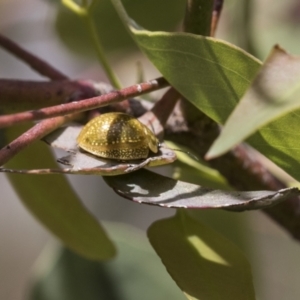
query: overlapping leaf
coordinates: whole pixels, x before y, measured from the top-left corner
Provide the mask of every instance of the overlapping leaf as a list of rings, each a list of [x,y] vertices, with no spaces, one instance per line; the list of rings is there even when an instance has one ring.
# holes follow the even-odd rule
[[[9,174],[9,178],[15,189],[26,207],[32,212],[35,217],[70,248],[76,252],[90,259],[96,260],[100,260],[112,258],[115,254],[115,250],[114,246],[99,223],[86,209],[72,189],[66,179],[60,175],[44,176],[22,176],[15,174]],[[10,168],[30,168],[47,164],[51,166],[56,166],[51,153],[41,142],[37,142],[10,161],[6,166]],[[14,135],[20,134],[20,130],[13,127],[6,130],[8,139],[11,140]]]
[[[229,191],[208,189],[197,185],[176,180],[145,170],[140,170],[131,174],[111,177],[105,177],[105,181],[120,195],[135,202],[160,206],[170,208],[194,208],[198,209],[223,208],[238,211],[263,208],[278,203],[291,196],[299,195],[299,190],[296,188],[289,188],[277,191],[259,191],[247,192]]]
[[[138,29],[129,18],[118,0],[112,0],[125,25],[129,28],[136,42],[156,67],[177,90],[199,109],[217,122],[224,123],[252,82],[261,67],[261,63],[243,50],[225,42],[215,39],[183,33],[152,32]],[[248,139],[250,144],[294,177],[300,181],[299,163],[300,159],[300,153],[298,144],[300,123],[299,110],[278,119],[260,130]],[[232,134],[237,133],[242,125],[238,125]],[[281,73],[281,67],[276,71]],[[295,92],[290,89],[290,93]]]
[[[141,1],[123,0],[122,2],[128,10],[130,14],[145,26],[154,30],[161,28],[165,30],[172,30],[180,22],[184,8],[185,0],[178,0],[175,2],[172,0],[147,0]],[[102,0],[100,1],[94,1],[95,5],[93,5],[92,10],[94,17],[94,21],[101,40],[108,51],[114,50],[127,49],[134,46],[132,40],[125,30],[109,0]],[[66,45],[73,51],[85,54],[87,59],[93,58],[93,49],[94,49],[84,23],[74,14],[70,12],[60,5],[57,13],[55,26],[62,41]],[[168,14],[170,7],[172,5],[172,14]],[[60,3],[60,0],[52,1]],[[107,24],[109,24],[109,31],[107,25]],[[168,15],[167,19],[165,16]]]
[[[42,256],[43,259],[38,261],[36,267],[40,271],[41,267],[39,263],[43,263],[42,273],[39,271],[39,276],[35,281],[30,294],[30,300],[99,300],[103,299],[114,300],[161,300],[165,299],[180,300],[184,300],[185,297],[167,273],[160,260],[155,253],[144,235],[136,229],[125,224],[105,224],[105,226],[112,237],[118,248],[118,256],[113,261],[100,263],[87,260],[66,249],[56,249],[49,254],[49,251],[45,251]],[[48,269],[43,265],[46,260],[48,263]]]
[[[171,150],[165,147],[161,147],[158,153],[143,160],[135,160],[127,162],[122,162],[115,160],[102,159],[89,154],[80,152],[76,143],[76,139],[83,126],[76,125],[72,126],[71,125],[55,132],[47,137],[46,140],[52,147],[59,148],[67,151],[74,152],[74,153],[66,157],[60,159],[60,162],[71,166],[70,172],[76,173],[76,172],[84,174],[113,175],[117,175],[135,171],[146,166],[150,167],[167,164],[173,162],[176,158],[176,154]]]
[[[172,149],[179,149],[180,151],[176,152],[177,157],[177,161],[172,165],[173,171],[173,178],[181,180],[215,189],[230,190],[232,189],[226,179],[216,170],[209,167],[207,162],[204,161],[196,156],[194,157],[192,153],[189,153],[189,149],[186,148],[181,145],[172,142],[166,141],[167,145]]]
[[[73,124],[59,129],[44,138],[45,141],[53,147],[70,152],[70,154],[59,159],[58,162],[68,167],[60,169],[48,169],[26,170],[16,170],[0,168],[0,172],[36,174],[90,174],[106,176],[111,176],[129,173],[145,167],[152,167],[172,163],[176,158],[176,154],[171,150],[162,146],[158,153],[143,160],[134,160],[126,162],[123,162],[116,160],[103,159],[80,151],[76,143],[76,139],[82,127],[80,124]]]
[[[232,243],[216,232],[206,227],[182,212],[174,217],[168,219],[160,220],[151,225],[148,231],[149,240],[156,251],[161,258],[171,276],[189,299],[207,299],[211,300],[228,299],[236,299],[251,300],[255,299],[250,267],[244,255]]]
[[[259,61],[241,49],[233,45],[217,39],[213,38],[184,33],[153,32],[141,29],[134,25],[127,15],[119,0],[111,0],[117,10],[125,25],[129,29],[138,45],[145,53],[151,61],[169,82],[183,95],[197,107],[218,122],[224,122],[255,76],[261,65]]]
[[[285,115],[290,112],[300,107],[300,57],[291,56],[283,50],[277,46],[273,50],[248,90],[226,122],[221,134],[207,154],[208,157],[214,157],[224,153],[234,146],[248,137],[259,129],[275,119]],[[299,127],[291,127],[289,131],[297,135]]]

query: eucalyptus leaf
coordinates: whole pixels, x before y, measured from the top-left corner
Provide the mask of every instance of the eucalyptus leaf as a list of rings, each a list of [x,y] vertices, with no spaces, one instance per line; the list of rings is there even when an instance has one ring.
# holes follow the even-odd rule
[[[213,176],[209,173],[203,172],[184,163],[180,161],[175,161],[172,166],[173,170],[172,177],[173,178],[177,180],[183,181],[203,186],[214,189],[231,190],[233,190],[232,189],[228,183],[224,180],[223,179],[221,175],[219,176]]]
[[[49,145],[55,148],[61,149],[70,153],[69,155],[59,158],[58,162],[65,166],[69,166],[67,168],[57,169],[29,169],[25,170],[0,168],[0,172],[24,174],[75,174],[92,175],[113,176],[133,172],[145,167],[153,167],[171,163],[176,160],[176,153],[162,144],[157,154],[150,155],[148,158],[144,159],[125,161],[127,162],[116,160],[106,159],[92,155],[86,152],[81,152],[77,146],[76,139],[82,129],[82,125],[76,124],[69,124],[68,126],[60,128],[48,135],[44,139]]]
[[[105,177],[105,181],[121,196],[132,201],[145,204],[157,205],[162,207],[173,208],[183,208],[204,209],[221,208],[235,211],[239,211],[264,208],[280,202],[289,197],[299,195],[300,191],[296,188],[289,188],[276,191],[249,191],[245,192],[233,191],[215,190],[202,187],[198,185],[176,180],[145,170],[141,170],[127,175]]]
[[[81,152],[78,148],[76,140],[82,128],[82,125],[68,125],[67,127],[61,128],[43,139],[53,147],[65,150],[66,151],[71,152],[71,155],[59,159],[59,162],[72,167],[65,170],[66,173],[79,174],[117,175],[135,171],[146,166],[150,167],[172,163],[176,158],[176,154],[171,150],[165,147],[161,147],[158,153],[142,160],[134,160],[126,162],[118,161],[119,160],[104,159],[97,157],[86,152]]]
[[[248,137],[260,128],[266,125],[272,121],[296,109],[300,108],[300,57],[296,57],[289,54],[277,46],[273,49],[253,82],[226,122],[220,135],[207,154],[208,159],[221,155]],[[299,129],[299,127],[291,127],[290,130],[296,134]]]
[[[261,62],[241,49],[233,45],[217,39],[183,33],[150,32],[133,25],[122,6],[119,0],[111,0],[119,14],[124,24],[132,34],[136,42],[152,62],[173,87],[198,108],[218,123],[224,124],[227,119],[254,79],[261,67]],[[251,145],[295,178],[300,181],[299,163],[300,154],[298,150],[300,111],[298,110],[275,120],[275,121],[262,128],[247,140]],[[235,134],[240,130],[241,126],[236,126]]]
[[[167,141],[168,148],[180,150],[176,153],[177,161],[172,164],[173,170],[173,178],[204,186],[215,189],[231,190],[232,189],[226,179],[216,170],[209,167],[207,162],[189,152],[189,149],[184,147],[184,146]]]
[[[71,187],[66,178],[60,175],[46,176],[22,176],[15,174],[9,174],[8,177],[20,199],[38,220],[67,246],[77,253],[89,259],[98,260],[111,259],[115,254],[115,248],[104,230],[96,219],[87,210],[82,203]],[[10,162],[5,165],[9,168],[31,168],[35,166],[49,165],[54,168],[56,165],[52,154],[44,144],[38,141],[13,158]],[[5,130],[7,139],[12,140],[14,136],[21,134],[26,128],[11,127]]]
[[[235,46],[220,40],[184,33],[172,33],[140,31],[133,29],[138,43],[151,61],[176,90],[177,90],[187,99],[198,108],[217,122],[223,123],[236,105],[258,71],[260,66],[259,61],[242,50]]]
[[[117,246],[118,250],[118,256],[113,261],[100,263],[87,260],[66,249],[59,248],[49,249],[43,253],[42,260],[37,261],[36,269],[40,270],[42,262],[43,272],[38,271],[37,276],[35,276],[34,284],[30,292],[30,300],[141,300],[163,300],[167,299],[178,300],[184,300],[185,298],[181,291],[167,273],[159,258],[151,247],[144,234],[135,228],[124,224],[104,224]],[[45,261],[47,266],[45,269]]]
[[[130,32],[138,45],[167,80],[170,84],[199,109],[216,121],[221,123],[224,122],[248,87],[261,66],[261,62],[243,50],[229,43],[214,38],[179,32],[175,33],[170,33],[158,31],[153,32],[142,29],[133,22],[128,16],[119,0],[111,0],[115,7],[119,15]]]
[[[167,30],[173,30],[181,20],[183,14],[185,2],[184,0],[166,0],[162,1],[158,0],[148,0],[138,1],[126,0],[122,2],[131,15],[144,26],[153,30],[160,28]],[[124,28],[111,4],[110,0],[95,1],[96,2],[92,9],[93,17],[101,42],[107,51],[134,48],[134,43],[129,35]],[[84,55],[88,58],[92,57],[94,47],[89,36],[84,22],[79,17],[62,6],[58,6],[55,27],[63,43],[73,51]],[[172,8],[172,14],[169,14],[170,5]],[[61,2],[56,0],[55,2]]]
[[[177,284],[189,299],[205,299],[209,300],[234,299],[253,300],[255,297],[250,267],[248,262],[240,250],[228,240],[216,232],[182,212],[173,217],[168,219],[160,220],[151,225],[148,231],[148,235],[150,242],[158,254],[161,258],[169,273]]]

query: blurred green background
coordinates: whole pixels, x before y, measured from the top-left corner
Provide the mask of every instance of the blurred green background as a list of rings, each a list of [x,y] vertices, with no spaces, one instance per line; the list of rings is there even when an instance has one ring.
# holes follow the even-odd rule
[[[72,78],[82,78],[100,81],[106,79],[97,62],[81,20],[60,6],[58,1],[34,0],[1,0],[0,5],[0,32],[53,65]],[[258,298],[267,300],[298,299],[300,294],[300,287],[298,283],[300,264],[298,257],[300,253],[300,245],[291,238],[261,212],[250,212],[238,214],[220,211],[196,212],[196,215],[232,240],[245,252],[252,266],[255,286]],[[41,271],[41,266],[52,256],[51,251],[46,251],[37,264],[36,261],[47,244],[58,243],[28,212],[22,205],[3,174],[0,175],[0,299],[11,300],[26,299],[33,272],[33,265]],[[300,5],[298,0],[279,1],[263,0],[248,1],[244,0],[227,0],[224,5],[224,9],[217,36],[244,48],[263,60],[276,42],[293,54],[299,54]],[[175,211],[151,206],[137,205],[117,196],[103,182],[102,177],[90,176],[72,176],[68,178],[85,204],[99,220],[123,222],[144,231],[154,220],[172,215]],[[133,44],[127,33],[122,27],[107,0],[100,2],[95,13],[100,33],[116,72],[124,86],[135,83],[137,76],[137,64],[141,63],[146,80],[159,76],[157,72]],[[145,28],[153,30],[180,30],[185,0],[154,1],[126,0],[125,4],[131,16]],[[21,62],[0,49],[0,76],[7,79],[44,80]],[[170,168],[163,171],[170,174]],[[134,229],[127,229],[137,235]],[[142,243],[147,244],[144,237]]]

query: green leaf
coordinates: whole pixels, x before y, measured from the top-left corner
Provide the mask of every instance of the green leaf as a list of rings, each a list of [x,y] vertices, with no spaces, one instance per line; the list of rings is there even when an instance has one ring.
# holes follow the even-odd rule
[[[199,109],[216,121],[223,123],[231,112],[251,82],[260,67],[260,63],[241,49],[222,41],[210,38],[181,33],[166,33],[158,32],[152,33],[134,30],[135,35],[139,45],[144,51],[152,62],[169,82],[173,86],[185,97]]]
[[[293,196],[298,196],[300,192],[297,188],[289,188],[276,191],[229,191],[209,189],[198,185],[176,180],[145,170],[140,170],[130,174],[117,176],[106,176],[104,179],[119,195],[127,199],[140,203],[155,205],[162,207],[173,208],[186,208],[203,209],[222,208],[237,211],[264,208],[268,206],[273,205],[286,199]]]
[[[260,128],[266,125],[272,121],[300,107],[300,57],[293,57],[277,46],[274,48],[250,87],[226,122],[221,134],[215,142],[207,154],[208,159],[221,155],[236,145],[244,140]],[[290,128],[296,135],[300,126]]]
[[[174,171],[173,174],[173,178],[207,187],[210,188],[217,189],[230,190],[232,189],[225,178],[216,170],[209,167],[207,162],[203,161],[202,159],[195,156],[191,153],[190,154],[188,149],[181,145],[168,141],[165,142],[170,149],[181,150],[176,152],[177,160],[172,165]]]
[[[43,265],[36,265],[37,270],[43,267],[42,272],[38,272],[39,277],[37,279],[30,294],[30,300],[127,300],[154,300],[163,300],[167,299],[178,300],[183,300],[185,297],[166,271],[159,258],[153,250],[145,237],[141,232],[134,228],[123,224],[105,224],[109,233],[113,238],[118,248],[118,255],[114,261],[100,263],[89,261],[65,249],[58,248],[53,254],[53,250],[50,254],[48,249],[43,255],[40,261]],[[43,266],[47,261],[47,269]]]
[[[129,28],[138,45],[145,53],[151,61],[169,82],[173,86],[186,98],[190,101],[199,109],[216,121],[222,123],[224,122],[248,87],[258,71],[261,65],[259,61],[241,49],[233,45],[217,39],[185,33],[152,32],[145,30],[138,29],[129,18],[119,0],[111,0],[123,21],[125,25]]]
[[[163,0],[147,0],[139,1],[125,0],[123,2],[127,10],[134,18],[144,26],[153,30],[161,29],[166,30],[172,30],[179,23],[184,11],[185,0]],[[111,4],[111,0],[102,0],[97,2],[93,7],[94,20],[96,24],[99,35],[105,49],[108,51],[114,50],[114,51],[135,46],[134,42],[124,27]],[[78,16],[61,6],[59,7],[55,25],[62,42],[68,46],[71,50],[85,55],[90,59],[93,52],[93,46],[89,37],[86,33],[87,31],[85,25]],[[169,13],[170,7],[172,5],[172,13]]]
[[[67,167],[53,169],[49,168],[45,169],[10,169],[0,168],[0,172],[24,174],[75,174],[113,176],[133,172],[145,167],[150,167],[159,166],[172,163],[177,159],[176,154],[170,149],[162,145],[157,154],[150,156],[145,159],[132,160],[127,162],[110,159],[101,158],[86,152],[82,152],[78,147],[76,140],[82,128],[82,125],[74,123],[65,127],[61,127],[42,139],[51,146],[71,153],[66,156],[59,158],[58,162]]]
[[[99,260],[112,258],[115,254],[115,248],[98,222],[87,210],[83,205],[69,184],[65,177],[61,175],[35,175],[37,176],[27,175],[9,174],[8,177],[25,206],[32,212],[35,217],[70,248],[76,252],[90,259]],[[10,168],[23,168],[27,169],[36,166],[48,165],[55,167],[56,164],[50,151],[42,142],[38,141],[32,145],[27,149],[12,159],[6,166]],[[7,139],[11,140],[17,135],[21,133],[21,129],[12,128],[7,129],[6,134]],[[27,129],[23,127],[22,132]]]
[[[220,175],[212,175],[209,173],[203,172],[191,166],[180,161],[177,161],[172,164],[173,171],[172,178],[175,178],[174,179],[191,183],[207,187],[207,188],[227,190],[232,190],[232,189],[224,178]]]
[[[236,299],[251,300],[255,299],[250,267],[246,259],[239,249],[228,240],[211,229],[198,222],[182,212],[171,218],[157,221],[149,228],[148,233],[150,242],[162,260],[171,276],[189,299],[213,300],[230,299]]]
[[[45,141],[50,145],[55,148],[61,149],[72,153],[71,155],[59,159],[59,162],[68,166],[68,169],[62,169],[71,174],[94,174],[112,176],[132,172],[144,167],[157,166],[172,163],[176,158],[176,154],[171,150],[166,147],[161,147],[158,153],[145,159],[134,160],[127,162],[115,160],[104,159],[79,150],[76,140],[83,126],[77,123],[73,123],[66,127],[60,128],[44,138]]]
[[[220,40],[183,33],[176,33],[152,32],[133,28],[129,18],[118,0],[112,0],[119,14],[123,21],[131,31],[137,43],[153,63],[173,86],[186,98],[200,110],[216,121],[223,124],[226,120],[248,88],[261,67],[261,63],[256,59],[241,49]],[[298,117],[299,111],[277,119],[247,140],[251,145],[295,178],[300,181],[300,172],[294,167],[299,165],[300,157],[297,142],[299,138],[298,130],[300,121]],[[235,127],[240,130],[239,126]]]

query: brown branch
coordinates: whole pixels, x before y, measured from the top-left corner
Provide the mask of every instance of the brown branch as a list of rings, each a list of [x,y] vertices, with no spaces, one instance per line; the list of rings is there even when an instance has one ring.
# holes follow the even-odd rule
[[[0,117],[0,128],[6,127],[28,121],[41,120],[41,119],[81,112],[93,109],[104,106],[121,101],[128,98],[137,96],[157,90],[165,87],[169,85],[167,81],[163,78],[159,78],[154,80],[153,80],[128,87],[118,91],[114,91],[107,94],[92,98],[77,102],[73,102],[50,107],[37,110],[30,111],[9,115],[5,115]]]
[[[4,164],[21,151],[35,141],[39,140],[65,123],[78,118],[78,114],[74,114],[70,115],[61,117],[57,117],[45,120],[35,125],[27,131],[18,137],[0,150],[0,166]]]
[[[287,186],[271,174],[258,157],[255,151],[250,147],[242,143],[229,153],[215,159],[209,161],[210,165],[224,176],[232,186],[238,190],[279,190]],[[188,147],[200,157],[204,157],[211,145],[218,135],[220,130],[218,125],[208,117],[204,118],[199,117],[199,111],[194,119],[189,115],[190,119],[187,125],[183,117],[170,121],[167,130],[167,138],[173,141]],[[300,197],[293,197],[277,205],[264,210],[265,213],[279,224],[295,238],[300,241]],[[186,106],[193,106],[185,101],[182,105]],[[191,110],[183,110],[190,112]]]
[[[232,186],[239,190],[277,190],[287,187],[281,182],[266,169],[258,158],[254,151],[244,145],[240,145],[232,151],[216,159],[209,161],[210,165],[221,173],[228,181]],[[210,146],[217,137],[220,130],[218,125],[204,114],[198,111],[188,101],[182,101],[182,108],[185,120],[181,120],[181,126],[187,131],[180,131],[178,124],[173,123],[169,128],[169,134],[168,138],[189,147],[201,157],[204,157]],[[300,197],[293,197],[273,207],[264,210],[264,212],[278,223],[294,237],[300,241]],[[211,30],[212,37],[215,32],[222,8],[223,0],[215,0]],[[198,33],[194,27],[193,33]],[[249,9],[245,11],[249,12]]]
[[[215,0],[214,5],[214,7],[212,17],[211,27],[211,31],[210,35],[213,36],[215,36],[215,34],[218,24],[222,10],[224,0]]]
[[[250,147],[243,144],[235,148],[232,152],[234,159],[234,164],[240,166],[247,171],[248,178],[245,179],[248,181],[249,189],[255,184],[257,185],[257,189],[264,189],[277,190],[288,187],[284,183],[279,180],[268,171],[257,157],[256,152]],[[265,213],[284,228],[286,230],[296,239],[300,241],[300,197],[292,197],[275,206],[264,209],[263,212]],[[255,180],[253,183],[253,177]]]
[[[162,125],[164,127],[177,102],[177,100],[181,98],[181,94],[172,87],[171,88],[167,90],[167,91],[159,101],[155,103],[155,104],[151,110]]]
[[[68,77],[50,65],[46,62],[25,50],[15,43],[6,37],[0,34],[0,46],[26,63],[33,69],[38,72],[38,73],[51,79],[52,80],[63,80],[68,79]]]
[[[208,36],[210,33],[212,14],[214,4],[214,0],[187,0],[184,21],[184,31],[200,35]]]
[[[91,81],[73,81],[69,80],[53,81],[47,81],[43,82],[39,81],[10,80],[6,79],[0,79],[0,109],[4,112],[14,112],[40,108],[70,102],[75,99],[86,99],[112,90],[108,84],[101,84]]]
[[[152,128],[155,134],[159,139],[163,140],[164,129],[165,125],[173,110],[178,100],[181,96],[175,89],[171,87],[171,88],[167,90],[160,100],[155,103],[151,110],[143,114],[139,119],[139,120],[150,128]]]

